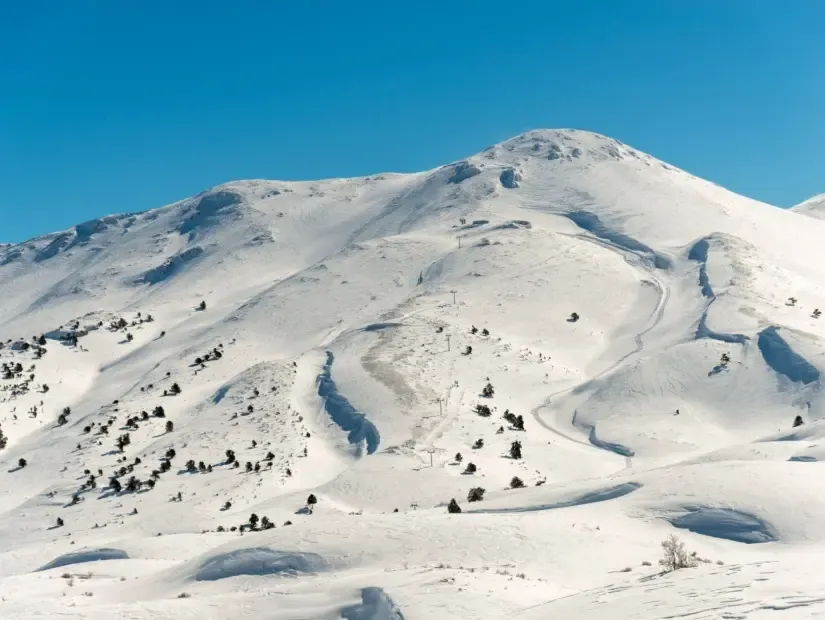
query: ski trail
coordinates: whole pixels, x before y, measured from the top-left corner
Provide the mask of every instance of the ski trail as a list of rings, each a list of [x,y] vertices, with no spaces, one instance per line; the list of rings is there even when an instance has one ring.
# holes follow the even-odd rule
[[[535,408],[531,412],[535,420],[544,428],[558,436],[589,449],[606,450],[587,440],[581,439],[564,432],[555,426],[545,421],[540,413],[544,409],[549,409],[553,401],[559,396],[586,389],[588,385],[611,374],[620,368],[631,358],[644,351],[644,337],[659,325],[662,319],[670,297],[670,288],[664,281],[653,274],[654,269],[644,269],[659,293],[657,304],[643,329],[634,336],[635,349],[623,355],[611,364],[583,382],[568,387],[548,395],[542,404]],[[636,268],[640,268],[644,263],[637,254],[607,241],[585,234],[572,235],[573,236],[621,254],[627,263]],[[620,472],[632,468],[632,457],[624,455],[625,465]],[[575,413],[570,423],[575,427]]]

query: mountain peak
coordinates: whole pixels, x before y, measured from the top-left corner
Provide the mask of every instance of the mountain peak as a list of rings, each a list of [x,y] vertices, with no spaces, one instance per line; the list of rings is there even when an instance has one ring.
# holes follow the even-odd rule
[[[491,147],[483,153],[487,154],[492,153],[503,155],[510,153],[519,156],[527,156],[553,160],[590,158],[597,161],[618,160],[629,158],[650,157],[633,149],[620,141],[594,132],[576,129],[533,129]]]

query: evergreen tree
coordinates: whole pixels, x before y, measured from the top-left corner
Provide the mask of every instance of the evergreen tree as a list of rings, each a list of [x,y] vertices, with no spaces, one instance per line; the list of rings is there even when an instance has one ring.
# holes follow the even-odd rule
[[[510,450],[510,454],[511,458],[516,459],[522,459],[522,446],[520,441],[514,441],[511,445]]]
[[[460,507],[454,498],[452,499],[451,499],[448,505],[448,513],[453,514],[461,513],[461,509]]]
[[[486,490],[480,487],[475,487],[470,490],[468,494],[468,502],[473,502],[482,501],[485,491]]]

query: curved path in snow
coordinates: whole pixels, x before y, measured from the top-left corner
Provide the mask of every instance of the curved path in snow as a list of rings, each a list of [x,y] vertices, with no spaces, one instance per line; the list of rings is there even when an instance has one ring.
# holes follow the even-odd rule
[[[614,372],[627,363],[629,359],[641,353],[644,349],[643,337],[660,324],[670,297],[670,289],[668,285],[654,274],[654,269],[644,269],[653,284],[659,290],[659,297],[655,308],[644,327],[634,338],[635,348],[622,356],[607,367],[585,381],[550,394],[541,405],[532,410],[533,417],[541,426],[553,433],[569,441],[592,449],[612,451],[597,444],[591,440],[596,430],[588,427],[589,433],[588,439],[582,439],[561,430],[551,423],[544,420],[541,414],[542,410],[549,409],[554,401],[560,396],[585,389],[591,383],[601,379]],[[634,252],[605,240],[586,234],[571,235],[572,236],[601,246],[618,253],[632,266],[638,268],[643,268],[644,262],[640,256]],[[629,469],[632,465],[632,456],[623,455],[625,459],[625,469]],[[571,419],[571,426],[575,427],[575,413]]]

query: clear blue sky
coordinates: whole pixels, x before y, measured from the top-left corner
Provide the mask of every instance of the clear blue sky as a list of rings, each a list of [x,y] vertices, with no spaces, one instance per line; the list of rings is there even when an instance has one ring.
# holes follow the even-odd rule
[[[468,155],[529,128],[576,127],[607,134],[741,193],[786,207],[825,189],[825,45],[823,41],[824,0],[691,0],[397,1],[116,0],[9,0],[0,7],[0,241],[18,241],[102,215],[158,207],[222,182],[242,178],[304,179],[426,169]]]

